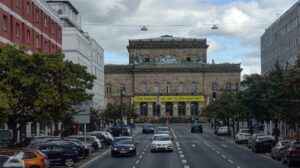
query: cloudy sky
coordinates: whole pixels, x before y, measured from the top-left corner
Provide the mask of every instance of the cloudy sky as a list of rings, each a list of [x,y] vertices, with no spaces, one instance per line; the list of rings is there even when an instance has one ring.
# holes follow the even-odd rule
[[[213,60],[217,63],[222,63],[226,62],[233,63],[241,63],[243,70],[242,74],[260,73],[260,37],[266,28],[288,9],[298,0],[70,0],[80,13],[83,30],[88,32],[105,50],[105,64],[128,64],[128,53],[126,48],[129,39],[134,39],[156,37],[163,35],[172,35],[178,37],[207,38],[209,44],[208,53],[208,60],[210,64]],[[140,31],[141,25],[146,25],[149,31]],[[214,31],[211,28],[214,23],[220,28]]]

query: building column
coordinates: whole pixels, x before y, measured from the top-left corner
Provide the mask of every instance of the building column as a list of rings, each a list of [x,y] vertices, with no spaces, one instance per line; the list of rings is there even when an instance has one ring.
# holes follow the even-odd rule
[[[45,136],[48,136],[48,132],[49,130],[47,124],[44,129],[45,129],[44,133],[45,131]]]
[[[4,129],[8,130],[6,129],[8,129],[8,125],[6,123],[4,126]]]
[[[160,115],[161,117],[165,117],[166,115],[166,110],[165,112],[166,107],[165,109],[165,103],[161,103],[160,106],[161,107],[160,110]]]
[[[51,135],[54,135],[55,129],[55,123],[52,123],[51,128]]]
[[[17,143],[20,143],[20,131],[18,128],[17,132]],[[17,129],[18,127],[19,129],[19,124],[17,124]]]
[[[58,124],[59,136],[61,136],[62,124],[61,120],[60,122],[59,120]]]
[[[271,136],[273,133],[273,123],[271,119],[270,124],[270,132],[269,130]]]
[[[27,122],[26,125],[26,138],[30,138],[31,136],[31,126],[32,122]]]
[[[40,123],[36,123],[36,136],[40,136]]]
[[[190,117],[191,115],[191,102],[186,102],[186,117]]]
[[[268,125],[266,121],[264,121],[264,134],[267,134],[268,130]]]
[[[173,117],[179,117],[178,108],[178,102],[173,102]]]
[[[153,104],[151,103],[147,103],[148,109],[148,116],[149,118],[153,118]]]

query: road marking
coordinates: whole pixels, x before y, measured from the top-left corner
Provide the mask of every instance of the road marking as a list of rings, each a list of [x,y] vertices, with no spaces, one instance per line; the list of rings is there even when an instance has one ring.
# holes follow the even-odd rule
[[[183,165],[184,164],[188,162],[186,160],[182,160]]]
[[[227,145],[224,144],[220,146],[223,146],[221,147],[227,148]]]
[[[80,166],[79,168],[82,168],[89,167],[87,166],[96,160],[103,157],[105,155],[109,152],[111,151],[109,150],[106,151],[94,158]]]
[[[219,150],[218,152],[217,150],[216,153],[220,154]]]
[[[176,144],[178,148],[180,146],[178,141],[175,142]]]
[[[136,168],[134,165],[132,168]]]
[[[191,168],[187,165],[184,165],[184,168]]]
[[[181,153],[182,155],[182,151],[178,151],[180,155]]]
[[[178,146],[178,150],[181,150],[180,146],[179,148]]]
[[[144,151],[141,153],[144,154]]]
[[[215,148],[210,148],[213,150],[215,150]]]
[[[195,144],[192,144],[192,147],[195,147]]]
[[[179,156],[182,158],[184,158],[184,155],[182,154]]]
[[[240,166],[236,166],[238,168],[242,168]]]
[[[142,155],[140,155],[139,157],[141,160],[142,156]]]
[[[139,160],[138,160],[134,163],[138,164],[139,162]]]
[[[234,162],[230,160],[228,160],[230,163],[234,164]]]
[[[224,155],[221,156],[225,159],[227,157]]]

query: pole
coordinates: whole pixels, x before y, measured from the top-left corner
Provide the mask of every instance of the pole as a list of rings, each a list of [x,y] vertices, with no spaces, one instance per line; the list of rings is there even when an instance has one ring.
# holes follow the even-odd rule
[[[123,134],[123,89],[121,86],[120,91],[120,106],[121,120],[121,137]]]
[[[84,141],[86,144],[86,123],[84,123]]]

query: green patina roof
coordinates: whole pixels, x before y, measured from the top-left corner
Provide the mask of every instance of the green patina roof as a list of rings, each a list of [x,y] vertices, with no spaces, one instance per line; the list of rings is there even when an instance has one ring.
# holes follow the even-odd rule
[[[202,41],[207,39],[199,38],[188,38],[178,37],[174,37],[170,35],[161,35],[163,36],[153,38],[137,39],[129,40],[132,41]]]

